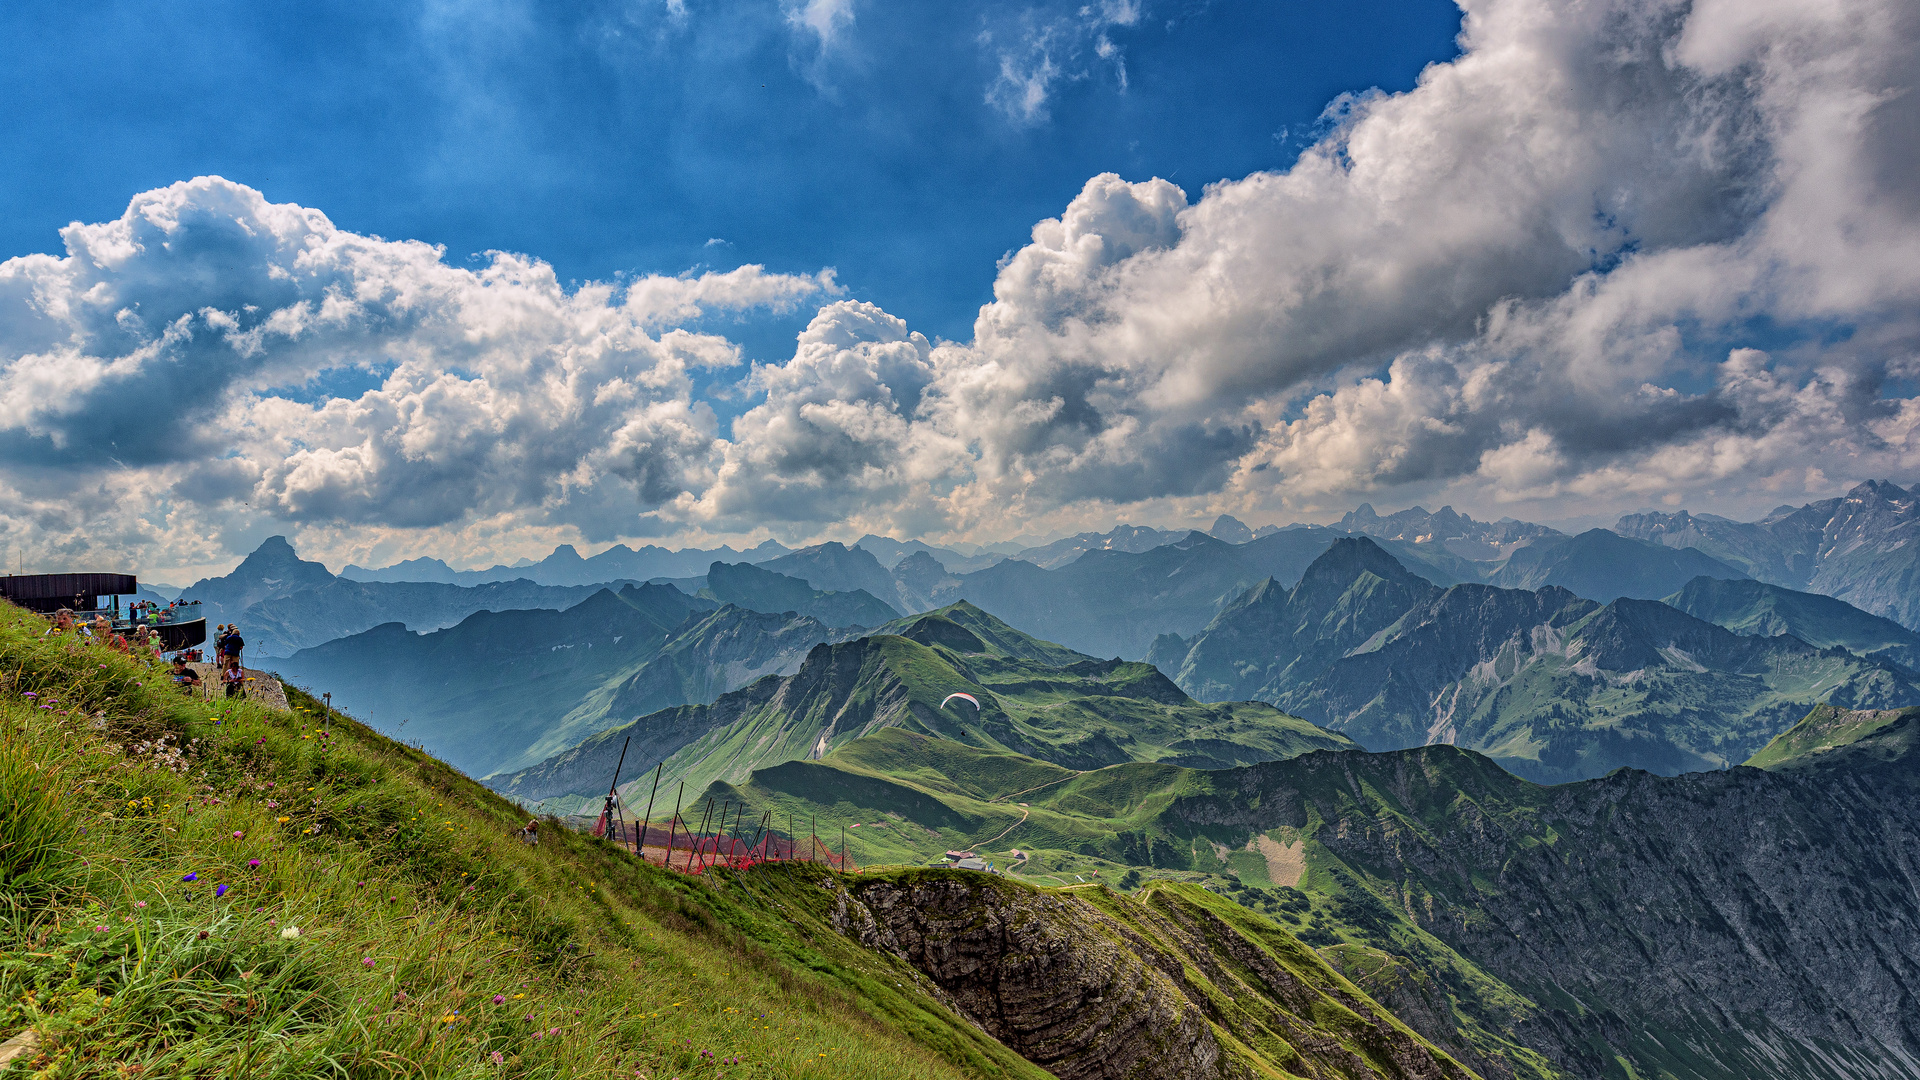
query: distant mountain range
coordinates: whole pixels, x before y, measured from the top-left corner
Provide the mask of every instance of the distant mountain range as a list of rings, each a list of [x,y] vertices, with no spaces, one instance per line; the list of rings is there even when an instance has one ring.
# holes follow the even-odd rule
[[[1351,746],[1350,741],[1261,703],[1199,704],[1148,664],[1085,657],[1022,633],[972,605],[964,603],[896,623],[856,640],[816,645],[790,677],[766,678],[705,704],[663,710],[602,733],[533,767],[489,779],[488,784],[524,800],[539,801],[604,791],[621,749],[646,767],[662,761],[667,779],[700,790],[712,782],[745,780],[756,768],[825,754],[837,745],[893,726],[973,746],[1023,754],[1073,769],[1091,769],[1126,761],[1163,761],[1211,769],[1277,758],[1313,749]],[[949,697],[957,692],[973,695],[979,706]]]
[[[1628,515],[1615,524],[1616,533],[1675,547],[1691,547],[1741,569],[1755,579],[1789,588],[1835,597],[1871,613],[1887,617],[1911,629],[1920,629],[1920,495],[1885,481],[1867,481],[1842,496],[1793,508],[1782,505],[1758,522],[1744,523],[1713,516],[1681,512]]]
[[[617,591],[603,588],[565,611],[523,610],[474,613],[453,627],[419,635],[393,622],[275,660],[272,666],[285,679],[332,699],[385,733],[420,745],[474,775],[540,760],[608,726],[606,710],[618,688],[667,647],[676,632],[716,608],[714,601],[693,597],[665,585],[628,585]]]
[[[1380,539],[1417,544],[1436,544],[1458,557],[1475,562],[1498,562],[1524,546],[1546,540],[1563,538],[1564,534],[1545,526],[1508,519],[1495,522],[1479,522],[1446,506],[1435,512],[1416,506],[1382,517],[1368,504],[1364,503],[1340,519],[1335,528]]]
[[[465,586],[426,582],[360,582],[334,576],[320,563],[301,560],[284,537],[270,537],[229,575],[201,581],[184,591],[183,599],[201,601],[209,626],[231,622],[241,626],[249,657],[282,658],[303,649],[353,635],[386,623],[404,623],[416,630],[432,630],[454,625],[475,612],[567,608],[576,605],[604,586],[543,586],[520,580]]]
[[[583,558],[572,545],[560,545],[543,560],[511,566],[498,565],[484,570],[456,571],[439,559],[418,558],[379,569],[369,569],[349,564],[339,575],[352,580],[388,582],[405,581],[426,581],[469,586],[501,581],[526,580],[536,584],[570,586],[600,584],[623,580],[643,581],[661,577],[686,577],[700,574],[714,561],[736,561],[757,563],[789,553],[790,549],[770,539],[753,548],[741,552],[724,545],[715,549],[690,549],[675,551],[651,545],[636,550],[619,543],[593,556]]]
[[[1797,591],[1834,596],[1913,629],[1920,629],[1920,499],[1891,483],[1871,480],[1838,499],[1776,510],[1760,522],[1744,523],[1688,512],[1629,514],[1613,527],[1570,537],[1544,526],[1518,521],[1480,522],[1445,507],[1434,513],[1417,506],[1385,516],[1362,504],[1334,526],[1250,526],[1223,514],[1205,534],[1126,525],[1034,546],[944,547],[869,535],[850,546],[832,542],[795,551],[770,540],[749,551],[612,547],[588,559],[566,545],[535,564],[457,572],[437,560],[421,559],[374,571],[349,566],[342,578],[384,583],[416,579],[466,587],[515,580],[556,588],[670,578],[685,591],[698,592],[712,563],[763,565],[829,593],[863,590],[898,613],[930,609],[965,598],[997,611],[1023,629],[1097,654],[1140,657],[1160,633],[1193,634],[1234,596],[1270,576],[1289,584],[1311,558],[1340,536],[1368,535],[1429,581],[1444,585],[1475,582],[1532,590],[1556,584],[1590,600],[1660,599],[1699,575],[1725,580],[1748,577]],[[447,625],[463,610],[496,610],[533,603],[560,607],[580,597],[522,592],[389,600],[376,592],[330,602],[335,614],[308,613],[298,603],[273,615],[272,648],[282,650],[365,628],[375,613],[422,629]],[[299,562],[282,538],[273,538],[231,574],[186,589],[230,622],[256,601],[285,597],[333,581],[320,564]],[[1104,616],[1074,626],[1073,610],[1109,611],[1115,597],[1100,595],[1103,574],[1134,600],[1123,628]],[[1162,548],[1189,549],[1205,536],[1224,546],[1195,558],[1152,554]],[[1204,564],[1207,587],[1174,579]],[[1038,576],[1008,561],[1064,576]],[[1103,560],[1072,569],[1089,556]]]
[[[478,774],[530,764],[596,731],[647,712],[688,703],[705,703],[766,674],[792,674],[811,647],[827,640],[846,640],[898,617],[892,608],[863,591],[829,593],[762,567],[714,563],[698,596],[658,583],[561,590],[518,581],[471,587],[410,583],[339,583],[249,608],[255,613],[352,590],[451,590],[472,594],[515,589],[589,594],[566,608],[473,612],[453,626],[419,634],[394,621],[293,653],[272,665],[284,676],[334,698],[388,733],[419,741],[454,764]]]
[[[1193,639],[1161,638],[1149,657],[1199,700],[1263,700],[1350,736],[1373,751],[1443,742],[1479,749],[1518,774],[1549,783],[1600,775],[1624,764],[1666,774],[1723,767],[1743,760],[1817,703],[1878,709],[1920,703],[1920,675],[1893,662],[1814,645],[1794,636],[1742,636],[1665,603],[1625,598],[1602,604],[1552,584],[1533,591],[1464,583],[1443,589],[1411,572],[1369,538],[1347,538],[1335,542],[1290,589],[1272,579],[1239,597]],[[1683,601],[1704,609],[1715,588],[1697,583],[1681,590]],[[1874,628],[1862,628],[1854,639],[1869,640]]]
[[[761,565],[713,563],[696,595],[766,613],[792,612],[814,618],[829,626],[875,626],[899,617],[899,610],[860,587],[842,591],[814,587],[813,583],[773,571],[770,563]],[[887,595],[895,593],[888,578]]]

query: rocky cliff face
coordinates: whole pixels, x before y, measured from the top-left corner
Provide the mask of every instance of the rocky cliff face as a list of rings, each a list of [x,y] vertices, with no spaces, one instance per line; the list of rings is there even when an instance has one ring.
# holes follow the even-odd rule
[[[1240,771],[1240,788],[1177,802],[1170,812],[1198,829],[1294,827],[1308,835],[1308,878],[1320,891],[1306,935],[1355,942],[1439,979],[1464,1013],[1401,1014],[1435,1042],[1462,1035],[1463,1025],[1507,1033],[1515,1044],[1493,1054],[1524,1067],[1530,1051],[1544,1064],[1531,1075],[1623,1077],[1619,1063],[1677,1080],[1839,1079],[1920,1076],[1920,772],[1913,749],[1920,713],[1853,713],[1872,733],[1854,741],[1821,729],[1818,749],[1786,757],[1773,767],[1659,777],[1632,771],[1558,788],[1535,788],[1448,747],[1431,747],[1388,755],[1320,754]]]
[[[1205,1080],[1287,1074],[1319,1077],[1463,1080],[1472,1074],[1396,1020],[1297,942],[1250,934],[1205,893],[1159,890],[1141,904],[1094,888],[1081,895],[1039,892],[989,875],[938,871],[892,875],[836,890],[833,924],[862,943],[901,957],[929,976],[956,1009],[1025,1057],[1065,1080]]]

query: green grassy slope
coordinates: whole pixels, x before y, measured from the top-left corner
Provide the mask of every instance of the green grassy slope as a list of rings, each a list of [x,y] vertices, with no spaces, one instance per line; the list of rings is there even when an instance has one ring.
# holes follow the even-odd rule
[[[876,628],[874,633],[895,634],[928,644],[944,644],[963,652],[987,652],[1056,667],[1066,667],[1079,662],[1096,658],[1022,632],[972,603],[962,600],[930,612],[906,617]]]
[[[45,622],[0,604],[0,1035],[31,1028],[39,1045],[25,1067],[44,1077],[806,1077],[1043,1077],[1041,1073],[916,988],[911,968],[857,947],[824,926],[803,875],[708,883],[644,867],[599,841],[551,828],[537,849],[508,839],[524,818],[515,807],[439,763],[337,715],[325,721],[313,700],[293,691],[297,713],[184,703],[161,687],[162,675],[108,651],[37,637]]]
[[[966,1020],[956,1009],[995,987],[936,983],[902,956],[861,946],[844,919],[846,889],[897,885],[898,878],[850,879],[809,863],[687,878],[639,862],[602,842],[550,826],[538,848],[510,840],[516,809],[438,762],[292,692],[294,712],[176,699],[157,671],[101,649],[37,636],[42,620],[0,607],[0,1035],[28,1031],[35,1045],[19,1066],[37,1077],[726,1077],[792,1080],[993,1077],[1041,1079],[1049,1075],[981,1030],[1019,1005]],[[1048,910],[1064,930],[1095,928],[1153,944],[1160,975],[1134,964],[1160,991],[1133,1022],[1150,1034],[1172,1019],[1219,1045],[1237,1076],[1472,1078],[1278,926],[1203,893],[1052,893],[994,880],[997,905]],[[970,886],[990,879],[946,871],[921,878]],[[1103,1029],[1090,1028],[1089,1060],[1103,1060]],[[1083,936],[1069,947],[1099,960]]]
[[[1080,770],[1128,761],[1162,761],[1216,768],[1289,756],[1309,750],[1351,745],[1348,741],[1262,703],[1199,704],[1146,663],[1085,660],[1061,668],[1025,657],[1048,654],[1043,646],[969,606],[956,621],[934,612],[903,626],[911,636],[883,635],[816,647],[794,676],[757,683],[704,706],[664,711],[602,733],[546,763],[488,782],[517,797],[562,810],[603,791],[625,745],[636,777],[662,760],[668,791],[700,791],[715,780],[744,781],[756,769],[787,760],[817,757],[862,735],[897,726],[979,747],[1012,751]],[[962,701],[942,705],[956,691],[977,696],[980,711]]]
[[[819,761],[791,761],[703,793],[748,819],[819,834],[865,864],[924,863],[955,847],[975,850],[1013,878],[1048,886],[1196,884],[1269,916],[1452,1054],[1487,1075],[1707,1079],[1839,1077],[1897,1068],[1902,1046],[1920,1035],[1898,1006],[1920,951],[1898,838],[1915,828],[1913,755],[1920,752],[1920,709],[1854,714],[1822,707],[1756,761],[1791,780],[1750,769],[1666,778],[1631,771],[1559,788],[1533,785],[1475,753],[1439,746],[1386,754],[1321,753],[1216,772],[1139,762],[1082,772],[894,728],[846,744]],[[1853,972],[1902,956],[1889,986],[1863,990]]]
[[[852,741],[820,761],[792,761],[755,772],[747,784],[715,783],[701,798],[742,808],[748,822],[769,814],[778,831],[812,832],[868,865],[933,863],[948,849],[973,849],[1013,879],[1047,887],[1174,885],[1237,901],[1243,913],[1257,912],[1325,950],[1330,961],[1396,985],[1414,1006],[1442,1016],[1445,1048],[1469,1062],[1497,1061],[1525,1076],[1560,1077],[1538,1052],[1515,1041],[1510,1028],[1540,1010],[1533,1002],[1403,917],[1395,917],[1366,883],[1314,841],[1322,821],[1281,813],[1286,825],[1247,807],[1275,786],[1267,766],[1212,772],[1151,763],[1124,764],[1081,773],[999,751],[984,750],[897,729]],[[1476,755],[1461,754],[1447,780],[1507,799],[1538,790]],[[1344,799],[1338,773],[1312,771],[1316,795]],[[1299,860],[1289,876],[1267,853],[1288,853]],[[1284,789],[1300,774],[1290,767]],[[1422,813],[1440,823],[1434,807]]]
[[[1846,748],[1903,756],[1915,747],[1916,732],[1920,730],[1920,707],[1891,710],[1848,710],[1824,705],[1816,708],[1798,724],[1775,738],[1745,763],[1750,767],[1773,769],[1806,767],[1830,752]]]

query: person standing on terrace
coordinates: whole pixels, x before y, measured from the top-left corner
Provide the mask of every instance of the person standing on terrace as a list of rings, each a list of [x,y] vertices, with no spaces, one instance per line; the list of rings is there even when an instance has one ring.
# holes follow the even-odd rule
[[[227,657],[226,666],[221,675],[222,682],[225,687],[225,694],[227,698],[245,697],[245,674],[237,654]]]

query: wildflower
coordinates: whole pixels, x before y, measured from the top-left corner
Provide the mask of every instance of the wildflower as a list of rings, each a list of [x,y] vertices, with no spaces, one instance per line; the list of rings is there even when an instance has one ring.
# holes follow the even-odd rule
[[[134,905],[137,909],[143,909],[148,906],[146,901],[136,901]]]
[[[552,1027],[545,1033],[549,1036],[557,1036],[561,1030],[557,1027]]]
[[[300,935],[300,929],[296,926],[291,925],[282,929],[280,933],[281,938],[286,939],[297,939]]]
[[[249,868],[256,869],[261,866],[261,860],[257,858],[248,860],[248,864]]]
[[[215,890],[215,894],[216,898],[223,897],[230,887],[225,884],[217,884]]]
[[[96,932],[106,932],[109,928],[105,925],[98,925],[94,928]]]
[[[196,882],[198,877],[197,872],[191,872],[182,877],[180,881],[187,882]]]
[[[490,1053],[490,1060],[496,1064],[503,1064],[505,1059],[501,1051],[495,1050]]]
[[[276,819],[276,821],[283,824],[290,822],[290,817],[286,816],[281,816]]]
[[[232,837],[237,840],[244,838],[244,832],[237,830],[232,833]]]
[[[502,1004],[506,1001],[505,995],[497,994],[492,997],[493,1003],[497,1005]]]
[[[23,696],[27,698],[36,698],[38,697],[37,693],[33,692],[26,692]]]

